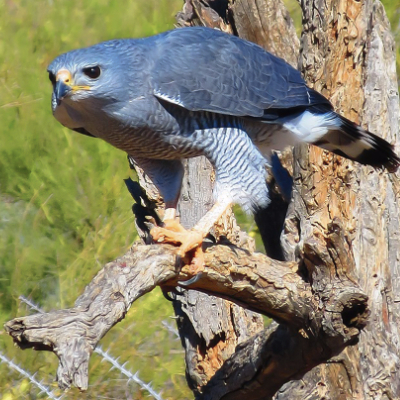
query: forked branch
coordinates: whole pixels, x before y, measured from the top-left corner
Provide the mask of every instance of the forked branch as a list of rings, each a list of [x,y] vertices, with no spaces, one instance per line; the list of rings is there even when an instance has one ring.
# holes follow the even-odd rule
[[[134,301],[157,286],[170,290],[179,285],[183,285],[228,299],[243,306],[269,316],[282,323],[277,329],[270,329],[252,338],[237,350],[204,389],[204,398],[214,399],[238,389],[240,393],[260,374],[270,378],[259,384],[262,396],[273,393],[282,384],[342,350],[346,346],[356,341],[360,329],[364,326],[368,315],[366,295],[352,282],[341,280],[341,284],[329,286],[326,293],[315,292],[299,271],[302,266],[295,263],[279,262],[257,253],[251,254],[247,251],[230,245],[217,244],[206,248],[204,271],[194,279],[188,275],[189,268],[178,266],[174,247],[166,245],[135,245],[125,255],[106,265],[94,278],[76,302],[73,308],[14,319],[6,324],[6,330],[20,347],[54,351],[60,361],[57,376],[60,386],[65,388],[74,385],[85,390],[88,385],[88,363],[91,354],[101,338],[118,322],[122,320]],[[332,248],[341,247],[340,238],[333,232],[330,239]],[[232,374],[240,364],[246,367],[246,373],[234,379]],[[326,305],[321,296],[331,300]],[[309,245],[307,252],[316,252]]]

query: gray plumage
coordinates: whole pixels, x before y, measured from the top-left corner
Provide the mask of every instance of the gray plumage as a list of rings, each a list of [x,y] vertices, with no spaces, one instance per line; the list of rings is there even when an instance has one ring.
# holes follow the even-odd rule
[[[329,101],[320,94],[307,87],[299,72],[283,61],[254,44],[216,30],[198,27],[174,30],[145,39],[114,40],[63,54],[53,61],[48,69],[54,87],[52,105],[54,115],[66,127],[88,135],[98,137],[127,152],[145,171],[158,187],[168,206],[176,207],[183,171],[181,159],[205,155],[215,167],[217,179],[215,193],[217,199],[224,197],[248,210],[253,210],[268,205],[265,164],[272,149],[279,149],[303,141],[314,144],[361,163],[397,169],[399,161],[390,144],[335,113]]]

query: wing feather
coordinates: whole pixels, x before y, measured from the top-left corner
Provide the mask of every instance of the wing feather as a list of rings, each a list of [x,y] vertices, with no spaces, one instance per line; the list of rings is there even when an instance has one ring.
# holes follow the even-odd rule
[[[313,90],[307,87],[299,72],[293,68],[283,60],[267,52],[257,45],[213,29],[198,27],[174,30],[162,35],[155,48],[155,61],[151,75],[154,95],[193,111],[208,111],[237,116],[244,116],[269,119],[283,111],[293,108],[306,107],[317,104],[322,104],[331,108],[329,101]]]

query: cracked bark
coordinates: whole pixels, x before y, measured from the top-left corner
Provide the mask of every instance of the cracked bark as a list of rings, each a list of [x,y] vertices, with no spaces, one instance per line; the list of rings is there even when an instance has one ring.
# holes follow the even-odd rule
[[[367,296],[360,291],[355,284],[344,285],[339,289],[331,287],[323,293],[331,298],[322,306],[316,299],[311,287],[298,272],[299,264],[292,262],[278,262],[258,253],[253,253],[230,245],[209,245],[205,254],[205,270],[190,288],[221,297],[271,317],[284,324],[276,328],[260,332],[241,344],[238,349],[208,382],[202,389],[204,398],[216,399],[227,393],[235,393],[233,398],[248,390],[248,382],[234,378],[234,372],[251,380],[262,376],[271,380],[266,389],[263,384],[255,391],[254,382],[251,383],[252,398],[257,398],[258,392],[264,399],[265,393],[273,394],[288,377],[295,376],[333,355],[356,340],[368,317]],[[60,387],[68,387],[72,384],[87,390],[88,378],[88,364],[91,353],[98,342],[128,311],[133,301],[157,287],[173,287],[190,278],[187,267],[177,268],[174,247],[166,245],[135,245],[131,250],[117,260],[107,264],[94,278],[77,300],[74,308],[17,318],[6,324],[6,330],[21,348],[33,347],[37,350],[51,350],[61,359],[57,375]],[[342,251],[341,227],[332,223],[329,239],[333,254]],[[238,364],[243,364],[240,370],[236,368]],[[216,315],[221,318],[221,309]],[[220,383],[230,381],[229,385]],[[250,364],[249,357],[254,360]]]
[[[177,286],[174,303],[186,356],[188,382],[198,399],[272,399],[323,398],[393,399],[400,396],[399,377],[399,329],[396,323],[399,313],[399,302],[396,298],[400,283],[396,273],[399,269],[399,184],[396,177],[359,166],[314,148],[300,147],[295,152],[293,197],[285,223],[282,240],[287,262],[280,262],[255,253],[251,240],[237,228],[234,218],[229,212],[214,226],[213,235],[220,241],[217,245],[207,244],[205,271],[189,290],[181,289],[178,281],[188,279],[187,269],[178,270],[172,247],[135,245],[127,254],[104,267],[87,287],[72,309],[14,319],[5,326],[19,346],[54,351],[60,359],[58,381],[64,388],[73,385],[86,389],[88,360],[95,345],[125,315],[133,301],[159,285],[166,290]],[[326,0],[301,1],[304,24],[300,65],[309,84],[329,97],[340,112],[394,142],[398,135],[398,101],[392,40],[382,6],[376,1]],[[293,26],[281,2],[265,0],[208,1],[186,0],[183,12],[178,17],[178,26],[207,24],[252,40],[295,64],[298,45]],[[188,160],[180,205],[183,225],[192,226],[211,204],[212,170],[204,159]],[[149,223],[138,204],[135,209],[139,218],[138,230],[147,243]],[[150,182],[138,171],[149,198],[161,204]],[[272,317],[276,322],[262,330],[260,317],[254,311]],[[267,213],[258,221],[268,226],[272,213]],[[283,161],[290,171],[290,156]],[[224,235],[234,244],[227,244]],[[363,330],[370,314],[369,325]]]
[[[400,288],[399,273],[399,181],[395,176],[360,166],[315,148],[303,147],[296,149],[293,206],[287,221],[287,228],[292,234],[287,247],[291,255],[297,242],[291,239],[296,235],[300,242],[307,242],[309,237],[317,238],[321,237],[333,215],[340,216],[353,252],[355,263],[345,269],[346,275],[358,281],[370,299],[371,317],[369,323],[360,336],[358,346],[349,347],[332,361],[322,364],[305,375],[301,384],[289,382],[276,394],[276,399],[342,399],[346,398],[369,399],[394,399],[400,397],[400,377],[399,373],[400,333],[398,322],[400,308],[395,299]],[[339,112],[394,143],[399,141],[399,103],[393,39],[382,4],[377,1],[365,1],[330,0],[301,2],[303,13],[302,51],[299,64],[308,83],[329,98]]]

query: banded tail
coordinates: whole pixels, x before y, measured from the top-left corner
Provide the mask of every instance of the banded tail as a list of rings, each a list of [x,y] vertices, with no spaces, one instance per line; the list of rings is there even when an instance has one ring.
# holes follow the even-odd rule
[[[358,162],[365,165],[370,165],[376,168],[384,167],[391,172],[395,172],[400,164],[400,159],[396,154],[392,145],[383,139],[331,110],[323,112],[320,107],[312,107],[293,118],[287,119],[283,125],[303,141],[316,145],[322,148],[344,157]]]

